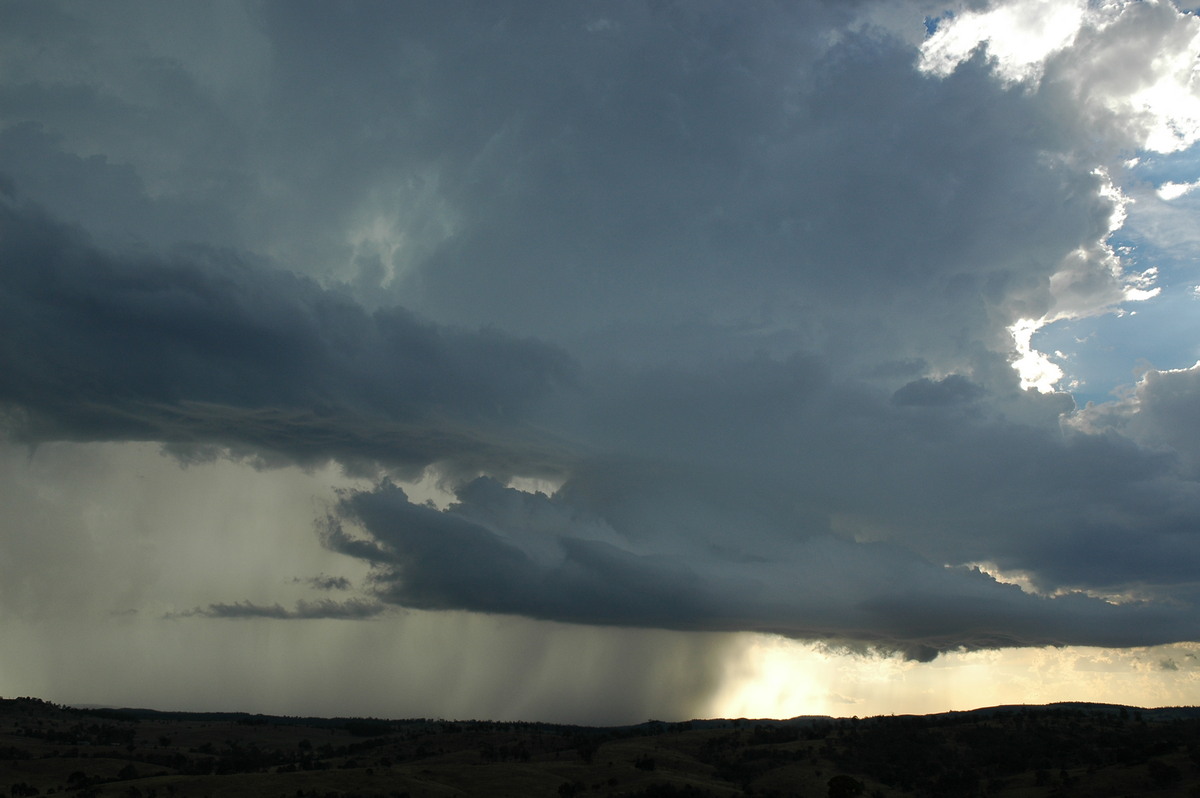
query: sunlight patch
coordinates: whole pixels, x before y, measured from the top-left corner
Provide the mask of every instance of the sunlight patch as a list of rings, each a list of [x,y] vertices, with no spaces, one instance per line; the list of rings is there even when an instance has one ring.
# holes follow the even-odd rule
[[[1013,338],[1016,354],[1011,365],[1018,373],[1020,380],[1020,387],[1024,390],[1035,389],[1041,393],[1050,393],[1056,391],[1058,383],[1064,376],[1063,370],[1043,353],[1032,348],[1031,342],[1033,334],[1045,324],[1044,320],[1021,319],[1007,329]]]
[[[982,44],[986,44],[989,55],[995,59],[997,71],[1003,80],[1013,83],[1039,79],[1045,60],[1051,55],[1068,47],[1073,43],[1087,16],[1087,2],[1064,3],[1053,0],[1023,0],[981,12],[965,12],[957,16],[941,19],[932,34],[921,47],[920,70],[942,77],[949,75]]]
[[[1153,61],[1157,77],[1155,81],[1132,95],[1127,102],[1134,110],[1148,116],[1150,120],[1145,141],[1145,149],[1166,153],[1186,150],[1200,139],[1200,99],[1196,93],[1197,71],[1194,53],[1200,41],[1199,32],[1186,47],[1176,52],[1162,52]]]
[[[971,562],[958,566],[947,565],[946,568],[961,567],[977,570],[1002,584],[1014,585],[1029,595],[1046,595],[1039,590],[1028,573],[1021,571],[1007,571],[1002,569],[994,563],[984,561],[982,562]]]
[[[412,503],[428,506],[443,511],[458,501],[457,496],[446,482],[444,475],[435,468],[429,467],[424,470],[420,479],[416,481],[397,481]]]
[[[512,489],[531,494],[542,494],[548,497],[554,496],[566,479],[552,479],[529,477],[511,477],[505,486]]]
[[[1200,682],[1200,644],[1188,643],[1126,649],[1067,646],[946,652],[930,663],[916,663],[899,658],[827,654],[814,643],[764,635],[744,636],[727,672],[725,686],[714,699],[711,710],[715,717],[786,718],[804,715],[846,716],[852,712],[862,717],[891,713],[919,714],[993,706],[1069,700],[1129,704],[1147,707],[1193,705]]]
[[[390,186],[371,190],[352,218],[346,234],[346,243],[350,256],[348,271],[350,281],[369,289],[386,288],[412,275],[418,264],[434,252],[436,248],[457,232],[461,225],[460,216],[441,194],[440,181],[436,170],[431,169],[422,174]]]

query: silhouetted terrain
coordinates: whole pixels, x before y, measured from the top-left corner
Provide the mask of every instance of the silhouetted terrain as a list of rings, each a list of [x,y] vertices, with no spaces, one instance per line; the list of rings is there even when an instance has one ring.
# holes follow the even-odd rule
[[[0,796],[64,795],[157,798],[204,796],[371,796],[617,796],[657,798],[680,796],[1053,796],[1200,795],[1200,708],[1145,709],[1091,704],[1001,707],[937,715],[840,719],[809,717],[786,720],[712,720],[602,728],[474,721],[291,718],[235,713],[190,713],[129,709],[75,709],[30,698],[0,700]]]

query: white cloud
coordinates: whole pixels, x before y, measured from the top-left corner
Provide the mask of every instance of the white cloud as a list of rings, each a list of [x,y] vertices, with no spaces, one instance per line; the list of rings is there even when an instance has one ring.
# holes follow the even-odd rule
[[[1053,58],[1045,76],[1080,98],[1096,125],[1114,125],[1128,136],[1130,145],[1153,152],[1171,152],[1186,149],[1200,137],[1200,87],[1197,83],[1195,54],[1200,43],[1200,18],[1180,13],[1170,2],[1121,2],[1108,5],[1105,24],[1084,26],[1075,47]]]
[[[1032,337],[1042,325],[1035,320],[1021,319],[1010,328],[1016,348],[1016,357],[1012,364],[1020,377],[1020,388],[1025,389],[1035,389],[1044,393],[1055,391],[1059,382],[1064,376],[1063,370],[1046,355],[1032,348]]]
[[[1191,192],[1200,186],[1200,181],[1185,183],[1180,183],[1168,181],[1160,185],[1156,192],[1159,197],[1166,201],[1177,199]]]
[[[922,44],[920,68],[940,76],[947,76],[981,44],[986,44],[988,55],[995,60],[998,73],[1007,81],[1018,82],[1039,79],[1043,64],[1048,57],[1070,46],[1083,24],[1095,24],[1102,19],[1086,0],[1015,0],[996,4],[982,11],[964,10],[940,20],[937,30]]]
[[[1185,149],[1200,138],[1200,100],[1195,53],[1200,45],[1200,22],[1195,15],[1182,13],[1170,2],[1127,0],[1092,3],[1081,0],[997,0],[981,11],[967,10],[946,18],[921,47],[921,69],[945,77],[966,60],[977,47],[985,45],[999,75],[1007,81],[1036,84],[1044,77],[1054,82],[1062,81],[1096,113],[1115,114],[1137,139],[1136,146],[1159,153]]]

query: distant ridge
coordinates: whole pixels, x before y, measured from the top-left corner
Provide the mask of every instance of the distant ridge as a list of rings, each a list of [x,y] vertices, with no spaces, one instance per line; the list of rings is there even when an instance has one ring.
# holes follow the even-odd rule
[[[567,798],[700,798],[704,796],[978,796],[1022,798],[1033,795],[1200,795],[1200,707],[1147,708],[1080,702],[999,706],[936,714],[837,718],[649,720],[638,724],[603,727],[515,721],[295,717],[232,712],[166,711],[140,708],[72,707],[26,697],[0,700],[0,796],[70,795],[79,798],[247,796],[303,796],[307,798],[439,798],[450,795]]]
[[[679,721],[648,720],[640,723],[597,726],[529,720],[513,721],[497,721],[478,719],[416,718],[386,718],[355,716],[297,716],[228,711],[162,710],[158,709],[94,704],[59,704],[33,697],[6,699],[0,696],[0,706],[10,702],[18,701],[100,716],[143,719],[243,722],[249,721],[274,724],[322,726],[339,726],[351,721],[369,721],[408,724],[451,723],[481,724],[519,724],[550,728],[575,729],[665,729],[687,724],[694,729],[728,728],[744,724],[779,724],[786,725],[901,717],[934,719],[976,716],[983,717],[1004,713],[1067,710],[1105,714],[1140,713],[1145,720],[1183,719],[1200,718],[1200,706],[1145,707],[1091,702],[1056,702],[1045,704],[1008,704],[919,715],[907,713],[897,715],[855,716],[804,715],[787,718],[714,718]]]

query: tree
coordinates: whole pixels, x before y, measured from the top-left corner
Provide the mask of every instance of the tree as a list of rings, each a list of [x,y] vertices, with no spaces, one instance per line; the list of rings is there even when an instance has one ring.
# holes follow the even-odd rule
[[[828,782],[828,794],[829,798],[854,798],[861,795],[865,789],[865,785],[856,779],[844,774],[839,774],[831,778]]]

